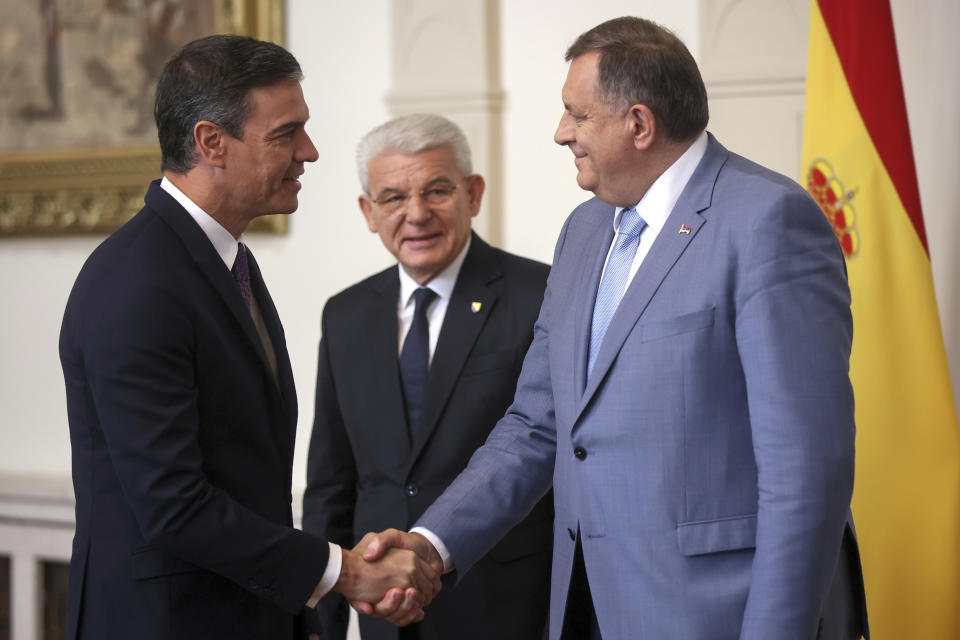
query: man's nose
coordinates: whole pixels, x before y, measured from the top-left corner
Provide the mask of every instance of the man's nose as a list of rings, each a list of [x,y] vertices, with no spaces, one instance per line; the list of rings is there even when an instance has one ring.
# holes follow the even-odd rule
[[[554,139],[555,143],[562,146],[570,143],[574,140],[573,133],[573,119],[566,110],[561,117],[554,135]]]
[[[318,152],[309,135],[304,130],[299,140],[295,156],[295,160],[302,162],[315,162],[319,157]]]
[[[429,220],[431,213],[428,205],[423,195],[415,192],[410,195],[407,201],[406,208],[406,220],[414,224],[422,224]]]

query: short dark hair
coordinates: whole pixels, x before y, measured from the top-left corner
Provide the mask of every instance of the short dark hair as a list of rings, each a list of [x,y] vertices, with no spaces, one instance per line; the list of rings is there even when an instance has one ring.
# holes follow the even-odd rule
[[[244,125],[251,111],[250,89],[274,85],[280,82],[298,82],[302,80],[302,71],[295,57],[279,45],[244,36],[228,35],[213,35],[190,42],[165,65],[157,86],[154,111],[162,154],[162,169],[184,174],[196,164],[193,130],[197,122],[207,120],[220,126],[231,136],[242,140]]]
[[[588,52],[597,51],[600,55],[596,92],[609,109],[625,109],[634,104],[644,104],[652,111],[657,121],[664,126],[670,139],[677,141],[689,140],[705,129],[709,118],[706,90],[696,62],[682,41],[671,31],[649,20],[629,16],[609,20],[580,35],[566,52],[564,59],[568,62]]]

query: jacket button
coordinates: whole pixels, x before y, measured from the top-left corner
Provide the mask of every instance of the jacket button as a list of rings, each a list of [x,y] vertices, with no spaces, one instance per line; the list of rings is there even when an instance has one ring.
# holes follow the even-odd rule
[[[406,492],[408,496],[413,497],[419,494],[419,488],[414,484],[410,484],[406,486]]]
[[[586,459],[587,455],[586,449],[580,446],[574,447],[574,455],[577,459],[582,460]]]
[[[567,527],[567,531],[571,541],[575,541],[576,540],[576,536],[575,532],[571,529]]]

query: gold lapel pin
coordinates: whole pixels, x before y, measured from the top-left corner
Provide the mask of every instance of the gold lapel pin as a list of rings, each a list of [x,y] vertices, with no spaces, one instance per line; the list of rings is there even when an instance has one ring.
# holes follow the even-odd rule
[[[482,302],[478,301],[473,301],[471,304],[471,312],[473,313],[477,313],[481,311],[482,306]]]

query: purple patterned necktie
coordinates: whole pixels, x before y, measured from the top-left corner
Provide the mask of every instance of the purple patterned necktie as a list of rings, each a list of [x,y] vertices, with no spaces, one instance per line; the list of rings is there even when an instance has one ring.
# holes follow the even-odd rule
[[[248,309],[250,309],[252,296],[250,281],[249,267],[246,247],[242,243],[238,243],[238,252],[233,267],[231,271],[238,285],[242,297]]]

